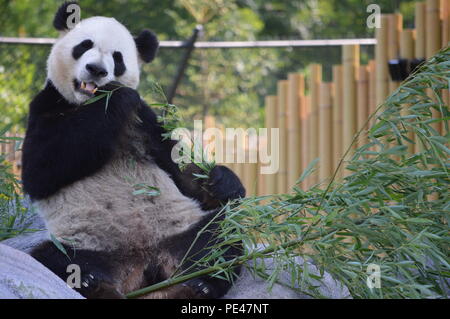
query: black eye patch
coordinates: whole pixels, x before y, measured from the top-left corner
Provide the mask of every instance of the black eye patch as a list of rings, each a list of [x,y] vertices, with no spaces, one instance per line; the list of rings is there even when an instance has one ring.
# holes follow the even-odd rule
[[[113,58],[115,63],[114,74],[116,77],[124,74],[126,70],[126,66],[125,66],[121,52],[117,51],[116,50],[113,54]]]
[[[84,40],[73,48],[72,53],[73,58],[76,60],[80,58],[86,51],[90,50],[93,46],[93,42],[90,40]]]

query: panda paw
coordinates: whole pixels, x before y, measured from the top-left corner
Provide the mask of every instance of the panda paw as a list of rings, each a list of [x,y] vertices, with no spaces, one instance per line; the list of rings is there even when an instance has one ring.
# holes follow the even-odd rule
[[[188,287],[191,291],[192,295],[191,297],[193,298],[204,299],[213,299],[217,298],[215,289],[214,288],[211,284],[204,280],[200,279],[196,278],[198,279],[192,279],[182,285],[186,287]]]
[[[100,279],[96,272],[91,272],[86,274],[81,277],[81,285],[80,289],[76,289],[85,297],[89,299],[123,299],[126,297],[121,293],[120,293],[114,285],[104,280]]]
[[[216,199],[223,202],[227,202],[227,201],[245,197],[246,191],[239,178],[235,173],[228,168],[224,166],[215,166],[211,171],[209,177],[208,185],[208,189],[212,196]]]
[[[113,107],[116,103],[119,109],[123,109],[127,107],[131,110],[137,108],[141,103],[141,98],[138,92],[134,89],[125,86],[119,82],[113,81],[99,88],[98,94],[103,94],[105,93],[100,91],[107,91],[112,92],[110,96],[109,102]]]

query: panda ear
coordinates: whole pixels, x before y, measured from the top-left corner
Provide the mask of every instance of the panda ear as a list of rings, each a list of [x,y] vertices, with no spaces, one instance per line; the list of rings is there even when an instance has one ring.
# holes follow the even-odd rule
[[[156,35],[152,31],[148,30],[144,30],[135,38],[135,42],[141,59],[146,63],[151,62],[155,57],[157,53],[159,46],[159,42]]]
[[[80,20],[80,7],[76,1],[65,1],[59,8],[56,13],[53,21],[53,25],[57,30],[62,31],[66,31],[73,28]]]

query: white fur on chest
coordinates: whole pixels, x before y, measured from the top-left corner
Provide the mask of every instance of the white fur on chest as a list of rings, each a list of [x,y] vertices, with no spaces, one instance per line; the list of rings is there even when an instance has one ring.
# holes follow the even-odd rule
[[[97,250],[111,250],[130,247],[146,249],[151,247],[166,237],[183,232],[203,218],[207,212],[202,211],[197,202],[182,195],[170,177],[154,163],[143,163],[122,159],[115,159],[95,175],[86,178],[66,187],[48,199],[41,200],[36,203],[41,214],[45,220],[50,232],[65,243],[79,248]],[[144,184],[148,186],[157,187],[160,191],[160,195],[156,196],[140,195],[132,195],[136,184]]]

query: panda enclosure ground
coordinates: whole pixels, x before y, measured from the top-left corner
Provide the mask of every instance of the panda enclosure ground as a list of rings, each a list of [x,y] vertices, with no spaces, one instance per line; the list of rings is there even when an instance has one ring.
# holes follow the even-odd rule
[[[342,48],[342,64],[333,67],[332,82],[322,81],[322,69],[320,64],[310,65],[307,74],[292,73],[278,83],[276,94],[265,97],[265,128],[280,128],[280,170],[277,174],[265,176],[258,174],[259,163],[233,164],[229,165],[243,178],[250,195],[262,196],[276,194],[281,197],[257,197],[243,202],[240,223],[251,229],[256,229],[257,236],[239,232],[243,238],[251,242],[256,236],[267,242],[288,242],[294,232],[306,233],[302,256],[308,256],[350,286],[354,297],[417,297],[443,295],[442,288],[432,282],[449,271],[448,238],[448,108],[449,102],[448,79],[448,46],[450,29],[450,6],[448,1],[428,1],[416,3],[415,29],[403,29],[401,14],[382,15],[382,27],[376,34],[378,43],[375,49],[375,59],[361,66],[358,46],[346,46]],[[418,76],[421,85],[427,84],[426,89],[410,80],[403,90],[399,89],[400,82],[392,81],[388,69],[388,60],[400,58],[409,59],[429,59],[443,47],[447,49],[438,56],[445,61],[433,61],[426,71],[434,75],[428,79]],[[384,293],[370,291],[356,281],[363,277],[357,270],[367,266],[370,255],[388,272]],[[2,151],[13,164],[17,173],[20,168],[20,154],[10,151],[14,146],[14,138],[10,144],[2,143]],[[274,223],[274,219],[291,214],[294,208],[302,213],[300,220],[292,220],[291,216],[283,221]],[[267,215],[256,223],[245,220],[263,212]],[[14,199],[15,191],[11,189],[2,196],[9,200]],[[318,170],[312,171],[309,164],[319,157]],[[302,172],[307,172],[297,188],[292,189]],[[214,118],[205,117],[206,127],[214,126]],[[288,258],[280,257],[280,263],[291,267]],[[390,96],[374,118],[368,118]],[[232,219],[224,221],[224,227],[232,228]],[[287,257],[292,257],[297,251],[288,249]],[[447,86],[438,81],[443,75],[447,80]],[[4,175],[4,181],[13,181],[13,177]],[[347,162],[339,167],[340,160],[345,156]],[[258,229],[255,225],[262,222],[266,227]],[[435,268],[427,269],[431,262]]]

